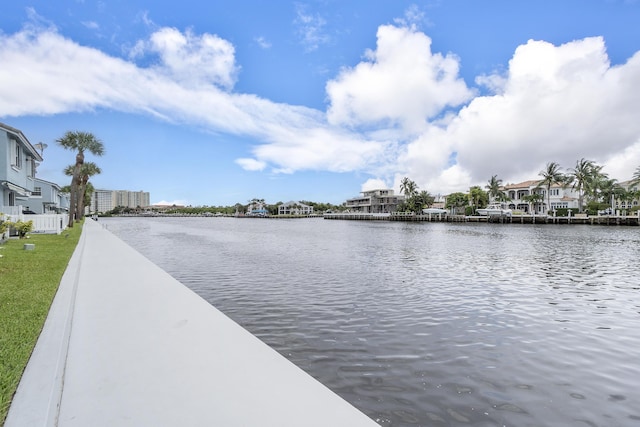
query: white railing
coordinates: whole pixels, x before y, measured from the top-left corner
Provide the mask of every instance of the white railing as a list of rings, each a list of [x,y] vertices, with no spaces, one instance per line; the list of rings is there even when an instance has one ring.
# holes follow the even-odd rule
[[[20,215],[24,207],[20,206],[0,206],[0,213],[1,211],[4,215],[6,219],[7,216],[16,216]]]

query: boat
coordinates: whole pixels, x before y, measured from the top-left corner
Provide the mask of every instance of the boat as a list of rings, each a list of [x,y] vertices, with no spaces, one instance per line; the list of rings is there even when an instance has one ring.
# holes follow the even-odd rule
[[[491,204],[484,208],[480,208],[475,211],[480,215],[487,216],[511,216],[512,212],[511,209],[504,208],[501,204]]]
[[[449,212],[445,209],[437,208],[426,208],[422,210],[423,215],[424,214],[446,214]]]

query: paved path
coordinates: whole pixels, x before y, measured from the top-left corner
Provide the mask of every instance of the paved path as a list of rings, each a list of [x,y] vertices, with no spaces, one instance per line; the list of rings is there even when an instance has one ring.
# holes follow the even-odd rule
[[[373,426],[377,424],[245,330],[95,222],[87,219],[81,239],[63,279],[45,326],[11,407],[5,427],[42,426],[275,426],[279,427],[334,426]]]

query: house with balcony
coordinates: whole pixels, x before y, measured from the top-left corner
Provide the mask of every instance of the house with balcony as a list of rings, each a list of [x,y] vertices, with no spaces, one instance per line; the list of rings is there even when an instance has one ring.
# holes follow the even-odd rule
[[[314,214],[314,207],[297,201],[289,201],[278,206],[278,215],[301,215],[306,216]]]
[[[269,215],[268,208],[266,204],[263,200],[255,200],[255,199],[248,204],[245,215],[249,216],[264,217]]]
[[[551,185],[549,196],[549,202],[550,206],[547,206],[547,188],[541,185],[541,180],[529,180],[515,184],[507,184],[502,189],[509,200],[509,208],[515,210],[531,214],[544,214],[560,208],[578,208],[578,193],[570,186],[564,186],[557,184]],[[534,203],[528,200],[528,197],[535,194],[539,194],[540,199]]]
[[[389,214],[396,211],[399,204],[401,204],[404,200],[404,196],[394,194],[394,190],[390,189],[376,189],[378,190],[373,190],[362,192],[360,197],[349,199],[345,202],[345,206],[350,212],[380,214],[385,213]]]
[[[31,195],[34,190],[36,168],[37,164],[43,160],[40,154],[21,131],[0,122],[0,211],[8,215],[19,215],[29,204]]]

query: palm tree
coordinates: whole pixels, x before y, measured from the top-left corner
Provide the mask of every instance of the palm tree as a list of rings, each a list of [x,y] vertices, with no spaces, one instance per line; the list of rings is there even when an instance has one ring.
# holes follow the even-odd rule
[[[80,168],[80,178],[77,190],[76,204],[71,206],[72,210],[74,206],[77,214],[77,219],[81,220],[84,216],[85,207],[88,199],[90,204],[90,193],[87,195],[87,191],[89,183],[89,178],[102,172],[100,168],[93,162],[84,162]],[[73,176],[75,169],[75,165],[69,165],[64,171],[65,175],[69,176]]]
[[[77,209],[78,215],[80,220],[84,218],[85,206],[90,203],[91,197],[90,198],[91,191],[86,191],[90,189],[88,186],[90,177],[102,173],[101,169],[93,162],[84,162],[81,168],[81,180],[80,187],[78,190],[78,198]],[[87,199],[89,200],[87,203]]]
[[[404,177],[401,182],[400,189],[401,193],[402,191],[407,199],[415,195],[417,192],[418,187],[415,182],[411,180],[407,177]]]
[[[487,193],[478,186],[471,186],[469,193],[469,198],[475,211],[477,209],[486,206],[488,197]]]
[[[415,196],[415,204],[414,208],[416,213],[420,213],[425,207],[429,207],[434,204],[435,198],[427,191],[422,191]]]
[[[535,204],[536,204],[544,200],[544,197],[539,193],[537,192],[532,194],[524,196],[521,198],[529,204],[529,210],[534,213],[535,213],[535,209],[534,208]]]
[[[538,187],[542,187],[546,188],[547,203],[546,206],[546,212],[548,212],[550,208],[550,194],[551,186],[555,184],[561,184],[565,182],[566,178],[561,172],[561,168],[559,164],[555,162],[548,162],[544,170],[540,171],[539,174],[543,179],[538,183]]]
[[[631,184],[639,184],[640,182],[640,166],[638,166],[635,171],[633,175]]]
[[[78,201],[81,196],[79,190],[82,184],[81,168],[84,163],[85,156],[83,152],[88,151],[94,155],[101,156],[104,154],[104,146],[102,142],[91,133],[79,131],[67,131],[63,136],[55,141],[63,148],[76,151],[76,161],[73,167],[71,184],[69,222],[68,226],[73,228],[74,218],[79,221],[81,213],[78,210]]]
[[[579,212],[583,212],[583,203],[586,188],[589,188],[590,182],[593,181],[594,171],[600,171],[593,161],[582,158],[582,159],[576,162],[575,168],[569,170],[569,180],[568,182],[573,184],[573,189],[577,190],[578,194],[578,202]]]
[[[507,198],[505,193],[501,190],[502,184],[502,180],[497,178],[497,175],[493,175],[485,187],[488,191],[488,195],[492,201],[503,201]]]
[[[603,166],[595,165],[595,163],[587,180],[585,184],[584,189],[585,196],[588,196],[589,202],[599,202],[602,196],[602,192],[609,186],[613,185],[607,174],[602,172]]]

